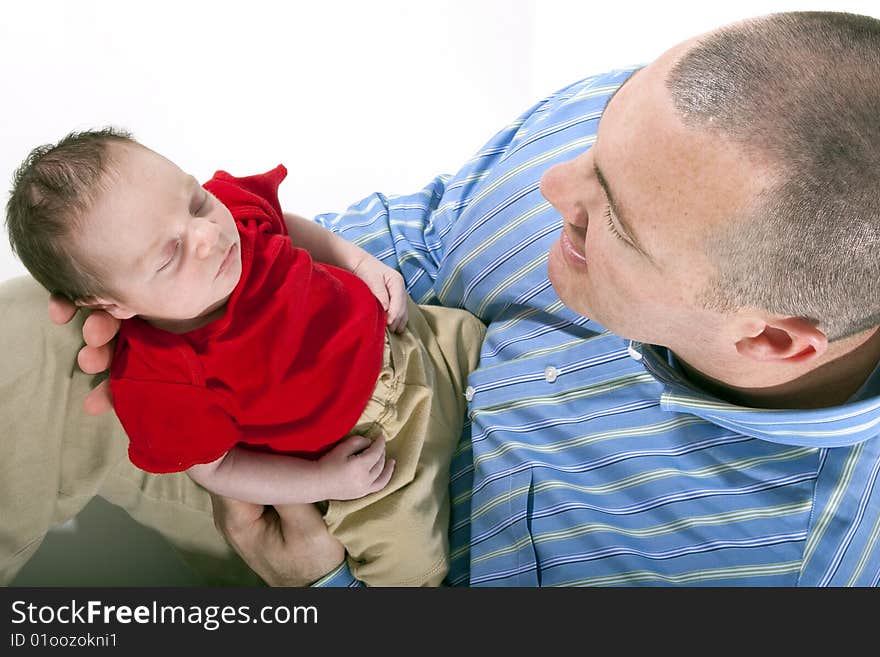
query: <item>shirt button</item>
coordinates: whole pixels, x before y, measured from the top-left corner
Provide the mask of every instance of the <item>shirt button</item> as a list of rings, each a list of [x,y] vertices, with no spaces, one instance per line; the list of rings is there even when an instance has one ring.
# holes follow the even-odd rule
[[[467,386],[466,390],[465,391],[465,397],[468,402],[472,401],[474,397],[475,393],[475,389],[471,386]]]
[[[549,383],[553,383],[557,380],[559,372],[557,368],[553,366],[549,366],[545,368],[544,373],[545,380]]]
[[[630,340],[627,350],[629,356],[633,359],[637,361],[641,361],[643,357],[642,353],[637,350],[632,340],[631,342]]]

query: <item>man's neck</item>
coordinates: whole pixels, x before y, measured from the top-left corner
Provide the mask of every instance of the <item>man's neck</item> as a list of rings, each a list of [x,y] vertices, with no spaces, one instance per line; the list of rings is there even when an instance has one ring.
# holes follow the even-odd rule
[[[700,388],[730,403],[755,408],[810,409],[835,406],[845,403],[859,390],[880,362],[880,328],[862,341],[843,353],[831,356],[822,363],[807,371],[799,373],[786,382],[773,385],[760,386],[761,375],[770,365],[766,363],[755,363],[752,377],[745,373],[728,382],[704,373],[676,354],[681,365],[689,380]]]

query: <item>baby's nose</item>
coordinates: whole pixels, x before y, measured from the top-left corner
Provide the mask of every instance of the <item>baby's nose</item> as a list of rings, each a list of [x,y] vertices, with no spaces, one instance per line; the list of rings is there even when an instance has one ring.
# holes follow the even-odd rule
[[[196,246],[195,251],[198,258],[203,259],[209,257],[217,241],[219,234],[219,228],[215,223],[202,219],[195,219],[193,229],[194,242]]]

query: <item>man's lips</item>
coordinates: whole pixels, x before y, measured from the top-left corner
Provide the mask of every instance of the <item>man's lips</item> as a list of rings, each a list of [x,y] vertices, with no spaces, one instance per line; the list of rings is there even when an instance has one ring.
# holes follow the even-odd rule
[[[575,246],[571,241],[564,229],[560,240],[563,251],[578,264],[586,264],[586,258]]]
[[[229,267],[233,260],[235,249],[237,248],[237,244],[233,243],[229,248],[226,255],[220,265],[216,274],[215,275],[215,279],[223,274]]]

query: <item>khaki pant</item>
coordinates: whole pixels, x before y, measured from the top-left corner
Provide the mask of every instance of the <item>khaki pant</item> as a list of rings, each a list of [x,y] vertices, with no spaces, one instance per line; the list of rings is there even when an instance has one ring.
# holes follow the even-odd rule
[[[0,417],[0,584],[8,583],[38,548],[48,530],[74,517],[96,494],[122,508],[138,522],[159,532],[183,553],[188,562],[201,574],[206,585],[252,586],[261,582],[227,544],[214,526],[210,496],[184,473],[157,475],[138,470],[127,458],[128,439],[113,412],[94,418],[83,414],[82,402],[95,378],[80,371],[75,361],[81,344],[82,314],[68,325],[56,326],[47,319],[48,293],[29,277],[20,277],[0,284]],[[456,343],[462,336],[431,331],[437,336],[423,344],[432,363],[464,363],[468,359]],[[422,331],[438,324],[429,308],[420,319],[411,320],[410,330]],[[464,375],[454,367],[446,367],[458,387],[464,384]],[[448,408],[448,393],[440,394],[438,403]],[[440,494],[446,497],[446,478]],[[419,479],[419,465],[413,479]]]
[[[0,584],[7,584],[36,551],[48,530],[74,517],[96,494],[124,510],[136,521],[155,530],[176,547],[207,585],[253,586],[261,584],[260,578],[239,558],[214,527],[210,495],[184,473],[157,475],[143,472],[130,463],[127,456],[128,439],[113,412],[95,418],[85,415],[81,404],[96,378],[79,370],[76,360],[82,340],[83,313],[64,327],[50,323],[47,312],[48,293],[29,277],[21,277],[0,283],[0,485]],[[137,556],[132,554],[132,567],[137,569]]]
[[[485,328],[473,315],[464,311],[434,306],[418,306],[410,300],[407,329],[401,334],[387,333],[383,365],[374,393],[352,433],[374,438],[381,434],[387,439],[386,457],[397,460],[390,483],[382,490],[355,500],[329,502],[324,518],[330,531],[346,547],[350,568],[356,577],[372,586],[405,586],[440,585],[448,570],[449,464],[461,434],[466,405],[464,393],[468,374],[476,367]]]

